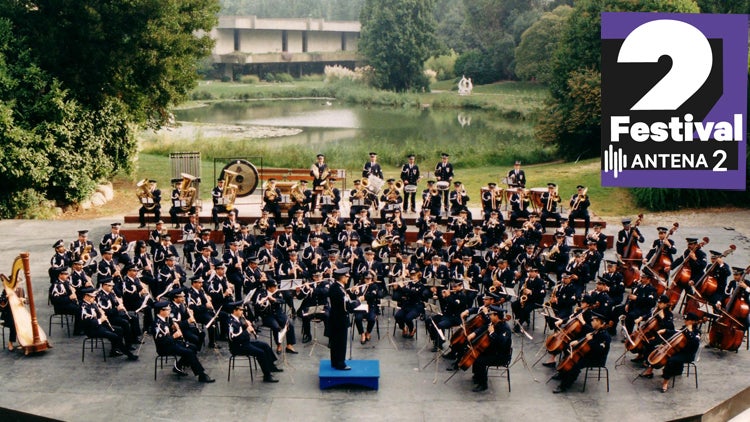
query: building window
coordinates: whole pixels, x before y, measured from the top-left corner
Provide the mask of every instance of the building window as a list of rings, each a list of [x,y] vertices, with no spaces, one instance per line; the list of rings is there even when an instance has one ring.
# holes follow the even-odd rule
[[[303,31],[302,34],[302,52],[305,52],[305,54],[308,50],[308,35],[307,31]]]
[[[346,39],[346,33],[341,32],[341,51],[345,51],[347,50]]]
[[[282,30],[282,52],[287,52],[288,50],[288,34],[286,30]]]
[[[233,38],[234,36],[234,51],[241,51],[240,40],[241,39],[240,34],[240,30],[238,29],[234,29]]]

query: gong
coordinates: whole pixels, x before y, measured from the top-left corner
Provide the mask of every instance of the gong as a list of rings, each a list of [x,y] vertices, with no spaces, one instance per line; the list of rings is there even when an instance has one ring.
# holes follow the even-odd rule
[[[258,171],[254,165],[248,161],[243,159],[236,159],[227,164],[222,170],[220,174],[220,178],[224,178],[224,171],[229,170],[237,173],[231,183],[237,186],[237,196],[242,197],[250,195],[254,192],[258,185],[259,179]]]

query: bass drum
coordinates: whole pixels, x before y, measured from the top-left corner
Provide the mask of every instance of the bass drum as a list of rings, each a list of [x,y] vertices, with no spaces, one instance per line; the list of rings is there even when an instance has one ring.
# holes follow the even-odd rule
[[[248,161],[243,159],[236,159],[226,165],[222,170],[219,177],[223,178],[225,169],[237,173],[231,183],[237,186],[237,196],[244,197],[252,194],[257,188],[259,181],[258,171],[254,165]]]
[[[404,192],[407,193],[416,193],[417,191],[417,185],[413,185],[409,184],[411,185],[405,185],[404,188]]]

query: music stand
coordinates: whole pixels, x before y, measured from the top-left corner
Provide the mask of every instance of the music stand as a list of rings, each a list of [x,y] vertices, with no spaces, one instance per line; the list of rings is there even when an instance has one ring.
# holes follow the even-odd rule
[[[623,353],[615,362],[615,368],[616,368],[624,364],[628,352],[629,352],[625,346],[625,350]],[[626,327],[624,325],[620,327],[626,339],[626,342],[629,342],[634,345],[635,344],[629,334]]]
[[[303,313],[302,316],[303,318],[312,315],[313,320],[317,317],[314,316],[317,314],[324,314],[325,308],[323,305],[318,305],[308,309],[308,311]],[[317,326],[312,326],[313,333],[312,342],[307,346],[311,346],[310,351],[308,356],[312,356],[315,346],[318,345],[328,348],[328,346],[319,342],[317,338]],[[313,323],[314,321],[309,321]]]
[[[381,311],[384,309],[385,308],[390,308],[393,310],[398,308],[398,303],[391,299],[381,299],[380,303]],[[386,332],[389,333],[391,332],[390,328],[391,318],[390,314],[387,318]],[[389,335],[388,337],[395,350],[399,350],[394,340],[392,335]],[[381,312],[381,316],[384,313]]]
[[[435,375],[433,380],[433,384],[436,384],[438,376],[438,371],[440,364],[440,362],[443,358],[443,351],[440,347],[434,354],[431,360],[421,368],[424,370],[434,362],[435,366]],[[441,310],[439,305],[428,303],[426,303],[426,312],[429,311],[434,315],[442,315]],[[435,324],[434,319],[429,318],[430,323],[432,324],[439,338],[444,342],[446,339],[441,329]],[[429,338],[417,354],[422,352],[431,343]]]
[[[525,338],[528,338],[529,340],[533,340],[533,337],[519,324],[518,326],[521,332],[521,346],[519,354],[517,356],[509,366],[508,369],[512,367],[518,362],[520,361],[532,377],[535,382],[540,382],[534,375],[528,363],[525,358],[524,352],[524,348]]]
[[[285,345],[286,335],[289,325],[289,321],[287,318],[287,322],[284,327],[279,331],[278,336],[278,341],[281,346],[282,354],[281,353],[282,358],[282,362],[284,367],[288,367],[294,369],[292,365],[287,362],[286,351],[286,343]]]

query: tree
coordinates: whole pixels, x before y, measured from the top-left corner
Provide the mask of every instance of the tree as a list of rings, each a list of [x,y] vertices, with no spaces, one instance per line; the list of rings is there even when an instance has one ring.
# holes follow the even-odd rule
[[[169,120],[169,107],[186,100],[188,91],[196,85],[198,60],[210,53],[213,43],[208,32],[217,24],[218,0],[133,0],[125,2],[114,0],[0,0],[0,16],[6,15],[14,22],[18,36],[25,38],[38,65],[63,84],[73,98],[85,106],[94,109],[100,108],[112,97],[122,101],[133,121],[157,127]]]
[[[617,11],[646,12],[650,11],[692,13],[700,12],[694,0],[675,0],[668,2],[657,0],[583,0],[576,3],[575,7],[564,28],[558,48],[553,58],[550,86],[551,98],[537,128],[537,135],[544,140],[556,144],[565,158],[570,159],[598,156],[600,152],[600,127],[601,112],[600,108],[586,106],[582,108],[578,101],[585,97],[590,105],[592,96],[600,95],[600,84],[592,84],[592,77],[600,72],[601,50],[600,52],[601,11]]]
[[[433,14],[434,0],[366,0],[361,13],[361,36],[358,47],[374,69],[375,75],[375,85],[380,88],[398,91],[414,91],[428,88],[428,81],[423,72],[423,64],[436,46],[434,33],[435,25]]]
[[[549,59],[556,51],[562,29],[573,10],[570,6],[560,6],[551,12],[546,13],[522,34],[520,42],[515,52],[516,65],[515,70],[517,76],[522,79],[529,80],[534,79],[543,83],[549,83],[552,78],[552,64]]]

